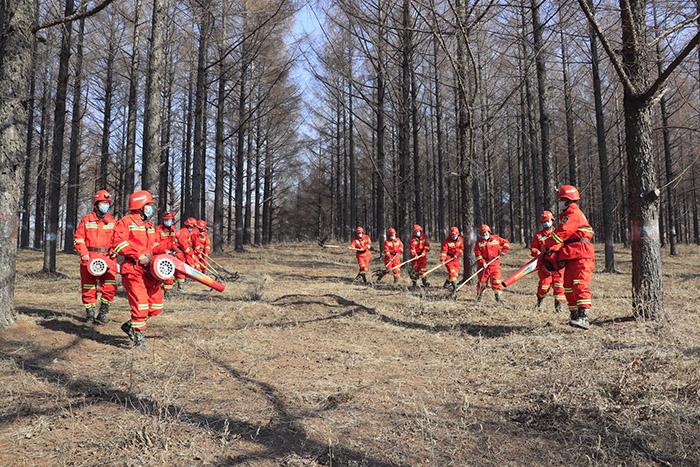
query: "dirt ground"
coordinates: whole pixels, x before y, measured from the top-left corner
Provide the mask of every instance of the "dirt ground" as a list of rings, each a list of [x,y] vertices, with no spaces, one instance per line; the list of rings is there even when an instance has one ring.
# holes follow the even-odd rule
[[[216,257],[227,269],[239,271],[243,277],[220,294],[195,283],[166,300],[166,312],[149,322],[148,350],[133,349],[119,327],[128,317],[127,299],[120,289],[107,326],[86,325],[79,299],[78,258],[61,254],[58,266],[64,277],[41,277],[39,252],[22,252],[18,260],[17,325],[0,333],[0,464],[5,465],[547,465],[700,465],[700,248],[681,247],[681,257],[664,257],[664,289],[669,322],[663,325],[630,319],[630,253],[621,248],[616,251],[621,274],[594,274],[593,328],[585,332],[568,327],[565,314],[554,314],[551,296],[542,310],[533,310],[536,276],[529,276],[504,293],[509,307],[497,305],[490,292],[477,305],[473,286],[465,287],[456,301],[446,299],[443,270],[433,275],[433,287],[419,293],[386,282],[375,288],[351,284],[356,271],[352,254],[310,245],[289,244]],[[526,262],[527,251],[518,247],[504,261],[507,272]],[[429,262],[437,264],[437,252]]]

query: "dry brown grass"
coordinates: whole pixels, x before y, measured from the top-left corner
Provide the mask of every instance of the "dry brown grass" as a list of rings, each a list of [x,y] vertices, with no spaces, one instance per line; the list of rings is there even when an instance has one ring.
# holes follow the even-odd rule
[[[34,274],[41,267],[38,253],[22,252],[18,262],[17,326],[0,333],[0,464],[145,465],[251,464],[256,465],[376,465],[555,464],[700,465],[700,308],[696,302],[700,279],[700,249],[684,247],[680,258],[664,258],[666,302],[670,323],[662,324],[630,321],[629,252],[618,250],[620,275],[595,274],[593,327],[588,333],[567,327],[565,316],[553,314],[551,297],[542,311],[532,309],[535,277],[526,278],[505,294],[512,308],[497,307],[491,294],[477,305],[472,287],[466,287],[457,302],[444,299],[446,293],[437,287],[420,294],[384,283],[375,289],[350,284],[355,274],[352,256],[304,245],[283,245],[217,258],[227,269],[240,271],[243,277],[220,295],[196,284],[166,302],[167,311],[150,322],[147,351],[131,350],[118,325],[129,317],[123,291],[117,298],[109,325],[91,328],[82,321],[76,257],[59,257],[60,276],[47,278]],[[526,260],[524,249],[506,258],[506,269],[513,269]],[[432,279],[435,285],[445,280],[442,272]]]

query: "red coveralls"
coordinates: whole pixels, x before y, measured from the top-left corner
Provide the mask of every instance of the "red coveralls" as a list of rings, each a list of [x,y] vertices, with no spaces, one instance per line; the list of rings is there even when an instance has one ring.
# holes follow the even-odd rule
[[[426,255],[412,262],[414,269],[419,277],[423,277],[427,269],[427,254],[430,250],[430,245],[426,234],[423,232],[420,237],[412,236],[410,243],[410,253],[412,258],[425,254]]]
[[[113,260],[108,257],[109,250],[112,245],[113,234],[116,220],[108,213],[101,218],[94,212],[83,216],[74,234],[74,245],[79,256],[89,255],[91,260],[98,257],[105,259],[108,263],[116,265]],[[88,271],[89,261],[81,261],[80,270],[81,281],[82,301],[86,308],[92,308],[96,305],[98,283],[101,290],[101,301],[108,304],[113,301],[117,289],[116,270],[111,267],[103,276],[95,277]]]
[[[122,282],[126,291],[131,311],[131,328],[135,331],[146,331],[146,322],[149,317],[156,316],[162,312],[164,296],[160,281],[151,274],[150,267],[145,268],[138,263],[138,258],[143,254],[158,254],[166,252],[158,245],[158,237],[151,221],[143,220],[139,213],[130,212],[116,223],[113,241],[113,252],[126,258],[121,268]]]
[[[593,230],[576,202],[570,202],[567,208],[560,216],[560,223],[549,238],[544,243],[545,250],[555,250],[555,261],[564,263],[564,290],[570,313],[576,312],[578,308],[585,309],[590,309],[592,305],[590,287],[593,272],[595,268],[595,254],[593,242]]]
[[[354,238],[350,244],[350,248],[356,248],[363,251],[356,251],[356,257],[360,273],[367,272],[369,268],[369,264],[371,256],[371,241],[370,237],[365,233],[362,238]]]
[[[394,240],[386,239],[384,243],[384,261],[385,267],[389,269],[393,267],[398,266],[401,262],[404,250],[404,246],[401,240],[397,236]],[[391,271],[394,278],[400,278],[401,272],[401,268],[397,268]]]
[[[211,250],[210,241],[208,234],[204,231],[198,231],[198,235],[194,237],[193,242],[193,246],[195,253],[196,259],[199,264],[199,268],[200,272],[206,273],[206,268],[208,264],[208,258]]]
[[[157,240],[159,244],[159,248],[172,255],[176,256],[179,253],[177,232],[174,226],[167,227],[161,224],[155,228]],[[164,291],[168,292],[172,290],[174,282],[174,278],[173,278],[163,281],[163,285]]]
[[[537,271],[539,278],[537,289],[537,298],[545,297],[552,286],[555,301],[560,302],[566,302],[566,298],[564,293],[563,276],[563,270],[559,270],[555,272],[551,272],[544,266],[544,261],[540,258]],[[554,231],[554,227],[544,228],[535,234],[531,242],[531,253],[532,257],[540,256],[544,249],[544,244]]]
[[[498,255],[507,253],[510,249],[509,241],[497,235],[491,234],[488,240],[483,239],[479,239],[474,246],[474,254],[481,268],[487,263]],[[478,274],[477,292],[481,292],[487,288],[489,280],[491,281],[491,288],[497,292],[502,290],[501,275],[501,267],[500,260],[495,260],[484,270]]]
[[[194,259],[194,251],[192,245],[192,240],[191,233],[187,227],[182,227],[177,234],[177,241],[178,245],[177,258],[194,268],[198,265]],[[176,271],[175,278],[179,283],[184,283],[185,279],[185,274]]]
[[[451,282],[455,282],[459,276],[461,259],[464,249],[463,239],[460,235],[456,240],[452,240],[451,236],[449,236],[443,240],[441,250],[440,262],[444,263],[452,258],[456,258],[445,264],[446,269],[448,273],[448,280]]]

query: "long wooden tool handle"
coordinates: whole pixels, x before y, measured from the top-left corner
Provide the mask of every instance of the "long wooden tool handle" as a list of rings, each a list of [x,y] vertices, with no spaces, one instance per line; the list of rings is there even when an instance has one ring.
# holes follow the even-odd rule
[[[498,255],[487,263],[481,268],[464,281],[455,289],[453,293],[455,293],[459,291],[463,286],[476,276],[482,271],[486,269],[489,265],[501,257]]]
[[[458,257],[454,257],[448,260],[449,261],[442,262],[436,266],[427,271],[426,272],[423,276],[424,277],[428,275],[436,270],[452,261]]]
[[[425,253],[422,254],[417,256],[401,263],[398,265],[391,268],[390,271],[392,271],[401,267],[406,264],[410,263],[416,260],[425,256]]]

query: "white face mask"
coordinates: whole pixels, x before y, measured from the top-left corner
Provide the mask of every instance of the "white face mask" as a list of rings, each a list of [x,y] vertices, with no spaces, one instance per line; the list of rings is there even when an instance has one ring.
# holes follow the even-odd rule
[[[560,212],[561,211],[563,211],[567,209],[567,201],[563,200],[559,200],[558,204]]]
[[[358,238],[362,238],[364,234],[362,233],[357,233],[357,236]]]
[[[395,240],[396,236],[395,238],[395,235],[390,235],[389,238],[391,240]]]
[[[163,225],[167,227],[171,227],[173,222],[172,220],[164,220],[163,223]]]
[[[415,231],[415,237],[421,237],[422,233],[421,231],[417,231],[416,233]]]
[[[490,238],[490,234],[487,232],[481,235],[482,239],[487,240]]]
[[[551,228],[553,224],[552,221],[547,221],[542,224],[544,228],[548,229]]]
[[[149,219],[154,215],[155,211],[154,207],[151,205],[146,205],[143,210],[145,218],[148,219]]]
[[[102,214],[105,214],[109,212],[110,208],[110,204],[108,203],[99,203],[97,207],[98,207],[98,211]]]
[[[454,242],[455,241],[458,239],[458,235],[452,235],[451,238]]]

